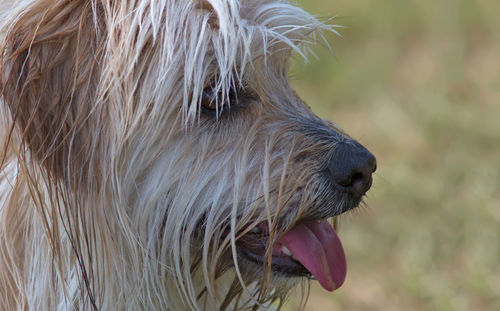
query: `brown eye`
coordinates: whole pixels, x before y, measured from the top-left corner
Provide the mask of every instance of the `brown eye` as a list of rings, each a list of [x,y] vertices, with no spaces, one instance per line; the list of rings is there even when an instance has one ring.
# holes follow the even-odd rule
[[[221,102],[221,99],[216,95],[214,90],[213,87],[208,87],[203,91],[201,101],[201,107],[206,110],[216,112],[216,111],[220,111],[223,106]]]
[[[211,86],[205,88],[202,94],[201,99],[201,105],[202,111],[209,114],[213,114],[217,113],[220,115],[223,111],[227,110],[238,102],[238,96],[236,91],[232,88],[225,94],[221,91],[216,91],[215,87]]]

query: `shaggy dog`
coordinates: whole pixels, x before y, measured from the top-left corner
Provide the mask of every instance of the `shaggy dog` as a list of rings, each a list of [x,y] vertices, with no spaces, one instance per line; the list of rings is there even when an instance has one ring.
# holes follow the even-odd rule
[[[303,280],[316,279],[327,291],[337,289],[344,281],[347,266],[341,244],[328,219],[358,206],[371,184],[377,161],[369,152],[334,125],[315,116],[293,91],[287,78],[291,53],[305,54],[308,44],[321,38],[321,31],[335,30],[282,0],[26,0],[2,2],[0,41],[0,310],[255,310],[281,307],[288,291]]]

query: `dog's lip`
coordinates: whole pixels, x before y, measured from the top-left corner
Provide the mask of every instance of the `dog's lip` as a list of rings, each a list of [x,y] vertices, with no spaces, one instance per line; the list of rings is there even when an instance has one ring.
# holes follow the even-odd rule
[[[313,275],[326,290],[333,291],[342,285],[345,279],[346,271],[346,262],[343,249],[336,233],[329,223],[325,219],[298,223],[286,231],[273,245],[271,256],[271,267],[273,271],[282,272],[291,276],[309,276]],[[261,222],[241,238],[240,242],[242,253],[249,259],[260,264],[266,261],[266,253],[269,243],[268,222]]]
[[[305,268],[302,264],[293,257],[285,254],[281,251],[273,248],[271,266],[272,271],[286,277],[307,277],[312,278],[310,271]],[[265,256],[265,247],[259,250],[249,247],[245,244],[242,244],[239,250],[241,254],[243,254],[246,259],[255,263],[260,266],[263,266],[266,259]]]
[[[263,266],[266,261],[266,254],[269,242],[269,231],[268,222],[265,221],[258,224],[244,235],[239,241],[239,252],[248,260],[255,263],[260,266]],[[287,250],[282,248],[281,244],[276,243],[273,248],[271,254],[272,258],[271,263],[271,267],[272,271],[286,277],[311,277],[311,273],[295,258],[289,254]]]

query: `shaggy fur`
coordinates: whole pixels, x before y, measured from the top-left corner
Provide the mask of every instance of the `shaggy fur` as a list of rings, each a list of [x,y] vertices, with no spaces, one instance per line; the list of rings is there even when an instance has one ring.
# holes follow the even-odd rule
[[[239,254],[239,239],[262,223],[269,227],[268,246],[300,220],[330,217],[351,208],[352,202],[333,190],[321,172],[337,144],[351,140],[331,124],[316,117],[291,89],[288,79],[289,56],[294,52],[304,55],[308,45],[321,30],[331,30],[300,9],[280,0],[26,0],[2,2],[0,37],[0,310],[254,310],[281,306],[288,291],[302,278],[287,278],[271,272],[271,251],[262,267],[250,262]],[[208,103],[216,109],[207,109],[207,89],[212,95]]]

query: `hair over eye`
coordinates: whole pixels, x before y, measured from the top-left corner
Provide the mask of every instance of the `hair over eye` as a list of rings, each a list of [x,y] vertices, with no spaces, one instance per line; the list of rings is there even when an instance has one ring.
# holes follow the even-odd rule
[[[203,90],[201,98],[201,105],[202,111],[210,113],[220,113],[225,110],[238,103],[238,91],[232,86],[227,92],[220,88],[218,90],[216,86],[210,85]]]

